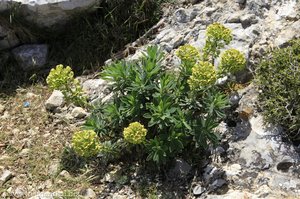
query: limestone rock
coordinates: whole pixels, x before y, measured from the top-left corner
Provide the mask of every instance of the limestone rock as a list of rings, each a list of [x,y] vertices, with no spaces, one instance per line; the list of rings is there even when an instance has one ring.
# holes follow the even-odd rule
[[[26,71],[28,70],[37,69],[44,67],[47,61],[48,51],[48,46],[45,44],[34,44],[30,45],[23,45],[16,48],[12,50],[14,57],[22,69]]]
[[[80,196],[81,194],[83,198],[86,199],[93,199],[97,198],[96,193],[90,188],[86,189],[80,191]]]
[[[75,118],[80,119],[85,117],[87,116],[87,112],[82,108],[80,107],[76,107],[72,110],[71,115]]]
[[[45,105],[47,110],[53,111],[54,110],[59,107],[62,107],[63,106],[65,102],[64,100],[64,96],[61,91],[56,90],[55,89],[49,98],[46,102]]]
[[[12,172],[8,170],[4,170],[4,171],[1,176],[0,179],[0,184],[3,184],[9,180],[13,177],[13,173]]]
[[[94,0],[18,0],[14,1],[8,0],[2,0],[0,3],[0,12],[6,11],[15,5],[19,7],[19,13],[28,21],[37,25],[41,27],[52,27],[56,25],[59,25],[63,24],[76,14],[81,11],[93,11],[103,0]]]

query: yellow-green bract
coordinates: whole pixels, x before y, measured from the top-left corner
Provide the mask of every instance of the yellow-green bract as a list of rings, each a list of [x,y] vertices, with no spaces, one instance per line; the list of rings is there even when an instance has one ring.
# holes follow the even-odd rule
[[[196,64],[199,59],[200,59],[200,54],[198,50],[193,46],[188,44],[182,46],[180,46],[176,52],[176,55],[180,58],[183,63],[188,64],[188,63],[192,65]]]
[[[74,78],[74,74],[70,66],[65,67],[61,64],[56,66],[56,68],[51,69],[51,70],[46,80],[46,81],[50,88],[54,90],[54,89],[59,90],[63,93],[67,101],[75,103],[75,105],[84,106],[88,103],[86,97],[78,80]]]
[[[85,130],[81,131],[75,132],[72,138],[72,146],[74,150],[79,156],[86,157],[91,157],[97,155],[101,150],[101,146],[99,142],[99,139],[96,133],[92,130]]]
[[[235,73],[244,69],[246,65],[246,60],[244,55],[239,51],[235,49],[229,49],[222,53],[221,58],[219,69],[223,72],[230,73]]]
[[[217,74],[215,70],[213,65],[209,62],[205,61],[202,61],[198,63],[192,68],[192,74],[188,80],[188,83],[191,89],[192,90],[196,90],[201,89],[205,87],[213,85],[216,81],[217,77]]]
[[[128,142],[134,144],[140,144],[144,142],[147,134],[147,130],[145,129],[143,125],[138,122],[133,122],[132,124],[131,122],[127,128],[124,128],[123,135],[124,135],[124,139]]]
[[[207,27],[206,34],[206,42],[203,51],[204,60],[208,60],[211,55],[213,59],[219,56],[220,52],[220,49],[227,45],[232,41],[232,35],[231,30],[227,28],[223,25],[219,23],[213,23]]]

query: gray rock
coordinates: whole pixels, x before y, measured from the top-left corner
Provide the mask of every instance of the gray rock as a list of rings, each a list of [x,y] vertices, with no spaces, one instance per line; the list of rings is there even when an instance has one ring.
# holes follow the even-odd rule
[[[216,179],[209,187],[210,190],[213,191],[218,189],[227,184],[227,181],[223,179]]]
[[[43,192],[42,192],[38,194],[29,198],[30,199],[55,199],[55,197],[63,196],[62,195],[62,193],[58,194],[60,193]]]
[[[13,177],[13,173],[12,172],[8,170],[4,170],[4,171],[1,176],[0,179],[0,184],[3,184],[9,180]]]
[[[252,26],[250,25],[254,24],[258,22],[258,19],[257,19],[255,14],[246,14],[242,16],[241,15],[240,20],[244,28],[247,27]]]
[[[54,90],[53,92],[47,101],[46,100],[45,106],[47,110],[52,111],[59,107],[62,107],[64,104],[65,103],[64,96],[61,91],[57,90]]]
[[[206,190],[207,189],[201,186],[202,185],[197,185],[197,186],[193,188],[193,193],[195,196],[199,196],[205,192]]]
[[[86,189],[80,191],[80,195],[85,199],[95,199],[97,197],[95,192],[90,188]]]
[[[3,50],[12,48],[20,44],[20,42],[14,30],[10,28],[4,24],[0,24],[0,51]],[[1,5],[1,1],[0,3]]]
[[[47,61],[48,51],[48,45],[43,44],[37,45],[38,44],[33,44],[31,45],[23,45],[13,49],[12,52],[14,56],[14,57],[23,70],[28,71],[26,70],[38,69],[44,67]]]
[[[241,4],[245,4],[246,2],[246,0],[235,0],[235,2]]]
[[[90,80],[86,80],[83,84],[82,83],[83,89],[87,94],[92,104],[94,104],[100,102],[105,102],[110,100],[112,96],[112,93],[109,88],[109,83],[106,81],[102,79],[88,79]]]
[[[24,198],[26,194],[26,192],[24,188],[25,187],[17,187],[14,192],[14,197],[17,198]]]
[[[68,171],[64,170],[60,172],[59,175],[60,176],[66,178],[71,178],[71,176]]]
[[[169,175],[173,177],[180,177],[178,178],[184,177],[189,174],[192,168],[188,163],[181,159],[176,159],[175,162],[174,167],[169,171]]]
[[[176,22],[181,23],[186,23],[190,21],[188,14],[187,14],[185,9],[181,8],[177,10],[176,10],[174,14],[175,20]]]
[[[86,117],[88,113],[82,108],[80,107],[76,107],[72,110],[71,115],[75,118],[80,119]]]
[[[69,1],[63,0],[25,0],[21,1],[1,0],[0,3],[0,12],[6,11],[11,7],[15,5],[18,9],[18,11],[22,17],[23,17],[28,21],[37,25],[41,27],[52,27],[56,25],[60,25],[63,24],[76,14],[81,11],[92,11],[103,1],[101,0],[67,0]],[[18,6],[19,2],[21,2],[23,6]]]
[[[286,46],[290,40],[294,39],[298,37],[300,37],[300,34],[298,30],[299,30],[300,26],[300,21],[296,21],[291,25],[282,30],[277,36],[277,38],[275,40],[274,44],[279,47],[282,48]]]

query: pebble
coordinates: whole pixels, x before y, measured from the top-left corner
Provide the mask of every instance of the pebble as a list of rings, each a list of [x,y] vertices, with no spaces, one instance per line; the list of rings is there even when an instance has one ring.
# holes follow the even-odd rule
[[[13,177],[13,173],[11,171],[7,170],[5,170],[2,174],[0,178],[0,180],[2,183],[3,184],[9,180]]]

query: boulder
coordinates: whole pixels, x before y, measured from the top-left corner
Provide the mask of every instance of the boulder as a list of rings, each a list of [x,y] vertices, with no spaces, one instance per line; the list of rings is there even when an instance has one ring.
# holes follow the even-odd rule
[[[39,69],[45,66],[46,62],[47,62],[48,50],[48,45],[44,44],[33,44],[31,45],[23,45],[16,48],[12,50],[12,53],[14,57],[18,63],[21,68],[26,71],[34,69]]]
[[[41,27],[52,27],[59,24],[63,24],[69,20],[73,16],[79,12],[84,11],[90,11],[95,9],[101,2],[101,0],[12,0],[2,0],[0,3],[0,12],[6,11],[17,6],[19,14],[25,18],[28,21],[37,25]]]
[[[54,90],[52,94],[46,102],[45,105],[47,110],[52,111],[59,107],[63,106],[65,102],[64,100],[64,96],[61,91],[55,90]]]

